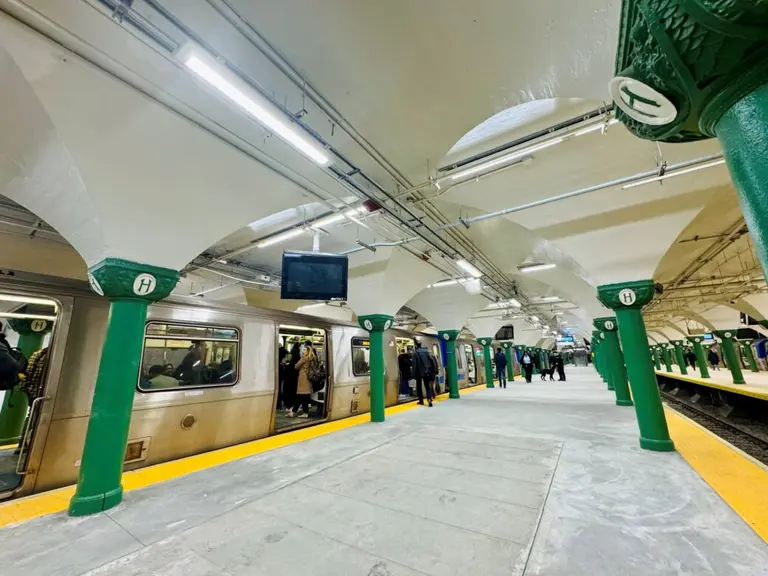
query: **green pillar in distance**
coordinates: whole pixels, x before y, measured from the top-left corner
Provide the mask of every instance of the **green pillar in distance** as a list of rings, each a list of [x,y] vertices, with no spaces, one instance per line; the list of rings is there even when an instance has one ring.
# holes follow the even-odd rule
[[[393,317],[388,315],[380,314],[358,316],[358,324],[369,333],[370,401],[370,422],[383,422],[385,418],[385,412],[386,402],[383,333],[392,325]]]
[[[455,343],[461,331],[462,330],[442,330],[438,333],[440,338],[446,342],[446,375],[450,399],[460,399],[458,379],[456,351]]]
[[[110,300],[110,310],[88,424],[76,491],[70,502],[69,515],[80,516],[101,512],[116,506],[122,499],[121,477],[135,389],[138,382],[148,303],[168,297],[180,277],[177,271],[116,259],[108,258],[90,268],[88,275],[92,290]]]
[[[618,327],[615,317],[604,317],[595,319],[592,323],[600,330],[602,346],[605,352],[609,375],[615,394],[617,406],[633,406],[629,388],[629,384],[627,379],[623,353],[619,344],[618,335]]]
[[[494,388],[493,368],[491,361],[492,359],[491,350],[493,339],[491,338],[479,338],[478,341],[483,347],[484,361],[484,367],[486,379],[486,388]]]
[[[613,391],[614,389],[607,369],[603,343],[603,339],[599,330],[595,330],[592,334],[593,336],[596,364],[600,377],[606,384],[608,390]]]
[[[755,358],[754,353],[751,347],[753,340],[744,340],[740,342],[743,347],[747,360],[749,367],[751,372],[759,372],[758,366]]]
[[[700,373],[701,378],[710,378],[706,358],[702,345],[703,339],[701,336],[689,336],[688,339],[693,345],[697,363]]]
[[[674,445],[670,438],[653,365],[649,361],[650,353],[647,334],[642,315],[642,307],[650,302],[654,296],[654,284],[652,280],[647,280],[598,286],[598,298],[606,306],[615,311],[621,344],[623,350],[640,432],[640,446],[644,449],[658,451],[674,451]]]
[[[721,345],[721,349],[724,357],[727,363],[727,366],[732,375],[733,384],[745,384],[745,382],[741,368],[741,364],[735,348],[735,339],[736,329],[733,330],[717,330],[713,333],[722,340]]]
[[[504,350],[507,362],[506,376],[509,383],[514,381],[514,365],[513,356],[514,356],[512,343],[508,342],[503,342],[502,346]]]
[[[6,390],[0,413],[0,445],[14,444],[20,441],[28,409],[28,398],[26,394],[16,389]],[[18,347],[28,360],[34,352],[41,348],[44,336],[53,328],[53,322],[49,320],[35,319],[22,319],[14,318],[7,322],[13,330],[19,334]],[[55,315],[53,307],[49,306],[46,311],[50,310],[51,314]],[[35,310],[26,310],[27,313],[31,313]],[[29,305],[23,308],[28,309]]]
[[[516,352],[517,361],[519,362],[523,355],[525,351],[526,347],[523,345],[515,345],[514,348]],[[521,374],[521,378],[524,380],[524,372],[522,368],[522,365],[520,365]]]
[[[651,347],[655,369],[660,372],[661,368],[660,349],[658,345]]]
[[[675,355],[680,371],[682,375],[687,375],[687,371],[686,364],[683,351],[683,340],[671,340],[670,342],[673,346]]]
[[[532,369],[532,375],[536,375],[539,373],[537,365],[537,357],[538,359],[537,352],[538,348],[530,348],[529,346],[528,351],[530,356],[533,364]]]
[[[671,352],[669,343],[661,343],[660,346],[662,354],[662,358],[667,372],[672,372]]]

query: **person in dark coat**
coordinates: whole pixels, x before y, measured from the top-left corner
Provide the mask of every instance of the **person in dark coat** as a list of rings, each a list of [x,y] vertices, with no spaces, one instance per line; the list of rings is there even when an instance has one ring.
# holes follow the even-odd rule
[[[524,376],[527,383],[531,383],[533,368],[533,359],[528,350],[525,350],[520,360],[521,369],[523,370]]]
[[[713,348],[710,348],[707,357],[714,370],[719,370],[720,359],[718,355]]]
[[[563,356],[559,353],[555,354],[553,359],[555,368],[556,368],[558,375],[558,381],[566,381],[566,378],[564,370],[564,361]]]
[[[409,382],[412,378],[413,368],[413,349],[409,345],[408,348],[401,353],[398,357],[398,361],[400,376],[400,396],[410,396],[410,389]]]
[[[502,388],[506,388],[507,384],[506,372],[507,364],[507,359],[501,347],[498,347],[494,356],[494,361],[496,368],[497,374],[497,378],[499,381],[499,386]]]
[[[433,407],[432,392],[432,382],[435,376],[433,364],[431,360],[429,351],[421,345],[421,341],[416,340],[416,347],[413,358],[413,375],[416,380],[416,385],[419,405],[424,405],[424,399],[422,385],[426,390],[426,394],[429,406]]]

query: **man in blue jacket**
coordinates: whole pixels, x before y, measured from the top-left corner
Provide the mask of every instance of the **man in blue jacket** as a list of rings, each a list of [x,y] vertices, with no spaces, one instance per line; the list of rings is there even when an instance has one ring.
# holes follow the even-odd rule
[[[497,378],[499,381],[499,386],[502,388],[506,388],[507,382],[506,374],[507,360],[506,356],[503,351],[501,347],[498,347],[495,354],[494,358],[494,362],[496,367],[497,374]]]

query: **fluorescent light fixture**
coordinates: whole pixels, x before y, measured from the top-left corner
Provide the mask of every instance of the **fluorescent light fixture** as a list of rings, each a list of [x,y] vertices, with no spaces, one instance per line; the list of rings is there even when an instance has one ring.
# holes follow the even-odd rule
[[[546,302],[554,302],[559,301],[562,299],[560,297],[554,296],[549,296],[545,297],[541,297],[537,298],[541,301]]]
[[[189,41],[179,52],[179,59],[190,70],[244,110],[263,126],[319,165],[324,167],[330,165],[333,160],[323,147],[313,140],[307,132],[228,68],[199,46]]]
[[[316,229],[317,228],[321,228],[344,220],[348,217],[343,213],[336,213],[319,219],[315,221],[310,224],[310,228]]]
[[[224,259],[219,259],[218,262],[222,264],[227,264],[229,263],[228,260]]]
[[[57,315],[50,315],[32,314],[9,312],[0,312],[0,317],[19,319],[35,319],[55,321],[57,319]]]
[[[272,236],[256,244],[258,248],[263,248],[277,244],[302,235],[307,230],[304,228],[295,228],[285,232]]]
[[[531,319],[532,321],[537,322],[539,321],[539,318],[536,316],[532,316]]]
[[[357,207],[359,208],[349,210],[344,213],[345,216],[351,219],[356,216],[360,214],[364,214],[368,213],[368,209],[364,206]]]
[[[42,298],[27,296],[22,296],[7,294],[0,294],[0,301],[15,302],[25,304],[35,304],[48,305],[52,306],[57,307],[57,303],[53,300]]]
[[[526,264],[518,266],[518,270],[523,273],[527,273],[541,271],[555,268],[557,266],[552,263],[537,263],[533,264]]]
[[[561,312],[557,311],[559,312],[554,312],[555,317],[556,316],[560,316],[563,315],[563,312]]]
[[[475,278],[480,278],[484,275],[476,267],[464,259],[455,260],[455,264],[460,268]]]
[[[495,167],[504,165],[529,155],[533,153],[550,147],[558,144],[564,141],[564,137],[559,137],[524,149],[519,150],[492,160],[487,161],[457,173],[450,176],[453,181],[459,180],[488,170]]]
[[[508,303],[512,306],[517,308],[521,308],[521,304],[517,299],[511,298],[508,301]]]
[[[487,308],[499,308],[512,307],[521,308],[521,303],[517,300],[513,298],[505,301],[494,302],[490,304]]]
[[[678,176],[686,174],[703,169],[717,166],[725,163],[725,159],[719,159],[694,166],[664,174],[665,175],[648,178],[627,184],[621,188],[625,190],[651,183],[661,181]]]

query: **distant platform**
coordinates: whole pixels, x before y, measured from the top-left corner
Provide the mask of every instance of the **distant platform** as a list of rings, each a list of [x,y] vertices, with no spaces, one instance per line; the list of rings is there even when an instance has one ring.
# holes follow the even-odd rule
[[[756,398],[768,401],[768,372],[752,372],[748,370],[742,370],[746,384],[733,384],[731,373],[726,367],[715,370],[710,369],[710,379],[701,378],[698,370],[688,368],[688,375],[681,375],[678,365],[672,365],[672,372],[661,370],[655,371],[657,375],[678,379],[696,384]]]

